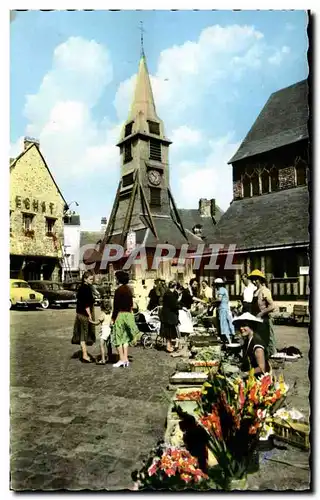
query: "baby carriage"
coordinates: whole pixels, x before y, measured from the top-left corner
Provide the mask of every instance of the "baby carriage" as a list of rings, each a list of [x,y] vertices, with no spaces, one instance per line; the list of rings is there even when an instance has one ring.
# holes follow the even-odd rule
[[[141,345],[145,348],[151,348],[159,341],[160,337],[160,329],[161,325],[159,315],[159,307],[157,307],[151,311],[138,312],[135,316],[136,323],[139,329],[142,334],[140,340]]]

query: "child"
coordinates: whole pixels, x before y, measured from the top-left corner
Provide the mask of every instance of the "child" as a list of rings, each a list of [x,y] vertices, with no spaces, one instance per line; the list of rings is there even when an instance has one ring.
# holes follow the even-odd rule
[[[100,342],[101,360],[96,363],[102,365],[106,364],[105,348],[107,343],[108,357],[109,362],[112,356],[111,338],[110,340],[111,334],[111,329],[110,325],[112,308],[110,300],[103,299],[100,306],[102,314],[99,319],[99,321],[95,324],[101,325],[100,334]]]

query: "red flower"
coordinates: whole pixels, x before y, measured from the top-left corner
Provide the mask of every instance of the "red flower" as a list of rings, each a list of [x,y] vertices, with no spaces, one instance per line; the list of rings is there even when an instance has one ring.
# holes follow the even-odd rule
[[[240,409],[242,409],[244,405],[245,402],[244,387],[242,380],[240,383],[239,392],[239,399]]]
[[[261,387],[260,391],[262,396],[264,396],[266,395],[271,384],[272,380],[270,375],[266,375],[262,378],[261,383]]]

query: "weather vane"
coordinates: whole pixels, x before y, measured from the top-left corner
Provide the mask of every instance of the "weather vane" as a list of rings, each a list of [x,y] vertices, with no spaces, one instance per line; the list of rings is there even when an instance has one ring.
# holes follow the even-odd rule
[[[142,56],[146,55],[144,53],[144,40],[143,35],[145,32],[144,28],[143,27],[143,21],[140,21],[140,33],[141,49],[141,56]]]

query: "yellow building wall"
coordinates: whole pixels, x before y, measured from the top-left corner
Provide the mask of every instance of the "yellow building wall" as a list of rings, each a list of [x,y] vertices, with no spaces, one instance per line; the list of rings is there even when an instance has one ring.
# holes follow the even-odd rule
[[[54,182],[36,146],[32,145],[17,161],[14,166],[10,170],[10,210],[11,214],[10,219],[11,226],[10,247],[10,254],[27,256],[28,255],[61,258],[62,256],[60,241],[63,245],[63,213],[65,203]],[[23,224],[23,213],[27,213],[34,214],[32,225],[32,230],[34,230],[34,238],[25,236]],[[58,239],[56,245],[58,249],[55,248],[53,237],[46,236],[46,217],[56,218],[53,230]],[[38,202],[38,208],[34,207],[34,202]],[[51,212],[49,203],[53,204]]]

